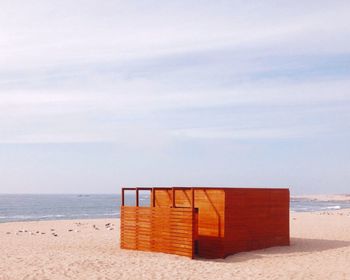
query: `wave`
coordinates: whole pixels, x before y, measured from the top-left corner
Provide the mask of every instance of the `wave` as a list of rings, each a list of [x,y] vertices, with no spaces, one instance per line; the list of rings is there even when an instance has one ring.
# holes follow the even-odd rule
[[[0,218],[3,219],[10,219],[21,220],[34,219],[38,219],[55,218],[66,217],[66,215],[15,215],[13,216],[1,216]]]
[[[5,217],[8,219],[30,219],[35,217],[36,216],[26,215],[14,215],[16,216],[11,216]]]
[[[50,218],[55,217],[56,218],[65,217],[68,215],[57,214],[55,215],[47,215],[39,216],[37,217],[44,218]]]
[[[106,213],[101,215],[106,216],[110,216],[108,215],[113,216],[118,215],[121,213],[119,212],[116,212],[112,213]]]
[[[110,213],[89,213],[69,214],[62,214],[42,215],[18,215],[0,216],[0,220],[15,221],[41,220],[60,219],[66,219],[73,218],[77,219],[82,218],[86,219],[84,218],[109,217],[118,217],[120,213],[118,212],[114,212]]]
[[[335,210],[343,208],[339,205],[335,205],[337,206],[329,206],[324,208],[327,209],[331,209]]]

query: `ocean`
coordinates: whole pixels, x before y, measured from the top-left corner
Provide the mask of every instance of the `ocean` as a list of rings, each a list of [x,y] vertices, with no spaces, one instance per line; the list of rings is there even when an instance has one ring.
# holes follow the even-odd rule
[[[74,195],[70,194],[44,195],[26,195],[0,195],[0,223],[6,222],[23,221],[50,220],[82,219],[105,218],[118,218],[121,200],[119,194],[108,194]],[[318,201],[302,199],[295,199],[291,198],[291,211],[298,212],[307,212],[331,210],[350,208],[350,202],[334,201]],[[146,194],[140,194],[140,205],[149,205],[150,197]],[[134,205],[134,197],[126,195],[126,205]]]

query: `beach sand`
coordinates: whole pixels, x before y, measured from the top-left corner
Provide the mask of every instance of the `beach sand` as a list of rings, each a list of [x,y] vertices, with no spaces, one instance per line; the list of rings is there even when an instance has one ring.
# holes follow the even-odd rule
[[[125,250],[119,249],[119,220],[90,220],[27,222],[20,222],[0,224],[0,279],[119,279],[271,279],[350,279],[350,210],[335,211],[312,213],[291,213],[291,247],[277,247],[233,255],[222,260],[191,259],[172,255]]]

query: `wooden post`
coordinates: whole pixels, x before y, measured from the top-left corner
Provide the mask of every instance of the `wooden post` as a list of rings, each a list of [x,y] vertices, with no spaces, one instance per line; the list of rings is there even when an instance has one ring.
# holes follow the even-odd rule
[[[122,190],[121,194],[122,198],[121,204],[123,207],[125,202],[124,199],[124,188],[122,188]]]
[[[151,206],[154,207],[155,207],[155,188],[152,188],[151,193],[152,201],[151,202]]]
[[[172,207],[175,208],[176,207],[175,194],[175,188],[172,188]]]
[[[194,188],[191,188],[191,206],[193,211],[195,207],[195,199],[194,192]]]
[[[195,200],[194,192],[194,188],[191,188],[191,199],[192,217],[192,254],[191,258],[194,259],[195,253],[195,241],[196,243],[195,236],[195,230],[196,225],[195,220],[195,210],[194,206]]]
[[[140,206],[139,205],[139,190],[140,189],[136,188],[136,207]]]

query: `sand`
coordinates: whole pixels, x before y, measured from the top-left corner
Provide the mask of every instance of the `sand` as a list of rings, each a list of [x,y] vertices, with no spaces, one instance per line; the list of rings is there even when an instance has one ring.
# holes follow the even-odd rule
[[[350,210],[313,213],[291,213],[291,247],[277,247],[233,255],[223,260],[190,259],[173,255],[125,250],[119,249],[119,220],[111,220],[48,221],[42,222],[22,222],[0,224],[0,279],[119,279],[271,279],[350,279]]]

